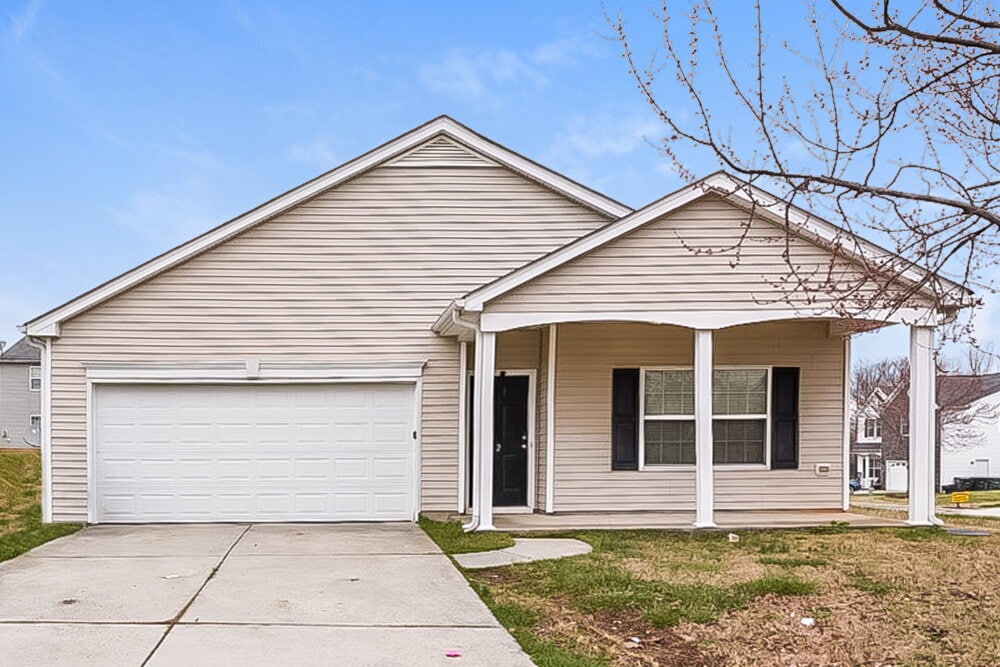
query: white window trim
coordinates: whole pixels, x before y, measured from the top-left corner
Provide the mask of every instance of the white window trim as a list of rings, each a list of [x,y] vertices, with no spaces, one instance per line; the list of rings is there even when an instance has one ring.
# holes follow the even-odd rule
[[[680,463],[674,464],[645,464],[645,422],[647,418],[645,412],[645,379],[647,371],[689,371],[693,372],[693,366],[652,366],[640,368],[639,387],[639,423],[638,436],[639,470],[695,470],[695,464]],[[695,415],[693,409],[690,415],[660,415],[648,417],[652,420],[673,421],[689,421],[693,424],[695,420]]]
[[[873,442],[880,441],[882,436],[882,428],[881,419],[877,417],[869,417],[865,416],[863,420],[863,440]],[[870,436],[868,430],[869,421],[873,424],[872,433]]]
[[[28,390],[32,392],[40,392],[41,390],[42,379],[41,366],[39,365],[29,366],[28,379]],[[37,380],[39,386],[33,387],[33,381]]]
[[[712,371],[721,370],[766,370],[766,388],[767,386],[764,444],[764,463],[721,463],[713,461],[713,469],[722,470],[769,470],[771,465],[772,395],[772,375],[773,365],[727,365],[715,365]],[[640,368],[639,421],[638,437],[639,459],[639,470],[661,471],[666,470],[694,470],[697,464],[645,464],[645,422],[647,418],[645,414],[645,371],[662,371],[693,370],[693,366],[651,366]],[[690,415],[676,415],[650,416],[649,420],[676,421],[694,421],[694,412]],[[756,414],[740,415],[712,415],[713,420],[761,419],[761,415]]]

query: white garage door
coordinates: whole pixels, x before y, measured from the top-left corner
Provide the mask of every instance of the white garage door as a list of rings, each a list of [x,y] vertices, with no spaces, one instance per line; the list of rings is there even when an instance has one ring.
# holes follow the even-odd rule
[[[97,522],[309,521],[410,520],[415,513],[413,385],[358,384],[346,385],[100,385],[95,388],[94,463],[94,514]]]

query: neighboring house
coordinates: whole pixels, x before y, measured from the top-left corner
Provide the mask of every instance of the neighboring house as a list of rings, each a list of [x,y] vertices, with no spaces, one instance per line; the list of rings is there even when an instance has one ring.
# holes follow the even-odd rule
[[[38,447],[40,443],[41,402],[41,371],[39,350],[29,345],[26,338],[22,338],[0,354],[0,448]]]
[[[936,387],[937,419],[935,440],[939,445],[937,455],[937,486],[951,483],[955,477],[1000,475],[1000,373],[983,375],[938,374]],[[896,482],[887,485],[887,490],[907,491],[906,472],[909,455],[909,406],[908,387],[904,385],[890,395],[882,409],[883,431],[883,450],[887,467],[891,465],[900,472]]]
[[[635,211],[515,153],[442,116],[30,321],[23,327],[43,348],[43,509],[45,520],[112,522],[413,520],[419,510],[471,512],[470,529],[490,530],[495,512],[686,512],[697,526],[714,526],[715,511],[847,508],[849,328],[838,325],[842,304],[834,294],[796,294],[784,289],[788,253],[801,271],[856,279],[858,256],[881,257],[886,252],[724,173],[715,174]],[[968,292],[944,280],[956,301],[940,305],[921,287],[900,312],[867,314],[878,323],[911,321],[912,365],[918,370],[914,406],[932,416],[934,325],[966,301]],[[929,476],[933,422],[924,419],[913,429],[916,472],[926,492],[911,503],[910,521],[928,525],[934,509]],[[900,278],[905,289],[926,277],[911,269]],[[742,237],[740,260],[724,249]]]
[[[881,389],[877,389],[859,405],[852,406],[852,429],[853,437],[851,447],[851,476],[858,479],[863,489],[875,489],[882,488],[884,484],[883,455],[882,445],[883,429],[882,411],[887,395]]]

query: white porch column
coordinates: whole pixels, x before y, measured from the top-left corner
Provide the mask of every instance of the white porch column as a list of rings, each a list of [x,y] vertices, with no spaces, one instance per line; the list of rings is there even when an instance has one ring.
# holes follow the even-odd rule
[[[458,447],[459,473],[457,507],[460,514],[465,513],[469,496],[468,482],[469,478],[469,467],[471,463],[468,459],[468,426],[467,422],[468,404],[468,388],[467,355],[468,343],[460,340],[459,349],[458,429]]]
[[[936,524],[934,484],[935,423],[936,406],[935,399],[936,372],[934,348],[935,342],[935,327],[911,325],[910,334],[909,434],[909,511],[907,523],[919,526],[927,526]]]
[[[496,334],[492,332],[476,332],[476,362],[474,390],[475,396],[474,421],[475,462],[477,487],[474,491],[475,495],[475,513],[478,517],[477,531],[494,530],[493,521],[493,458],[494,436],[494,382],[496,355]]]
[[[696,330],[694,340],[694,400],[696,456],[696,512],[695,527],[704,528],[715,527],[714,517],[713,428],[712,420],[713,368],[713,332],[709,330]]]
[[[554,513],[554,463],[555,425],[555,408],[557,345],[558,324],[550,324],[548,328],[548,347],[546,377],[546,439],[545,502],[545,512],[549,514]]]

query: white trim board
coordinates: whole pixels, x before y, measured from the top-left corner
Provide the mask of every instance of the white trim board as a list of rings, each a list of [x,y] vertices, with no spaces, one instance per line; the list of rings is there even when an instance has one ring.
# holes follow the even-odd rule
[[[406,153],[428,141],[441,136],[482,155],[519,174],[612,219],[627,215],[632,209],[487,139],[447,116],[441,116],[396,138],[225,223],[127,272],[24,324],[21,329],[30,336],[59,337],[61,323],[196,255],[224,242],[257,224],[273,217],[329,189]]]
[[[790,220],[792,232],[820,245],[836,243],[845,256],[863,262],[882,261],[895,257],[892,253],[797,207],[788,204],[779,198],[723,172],[718,172],[689,185],[618,220],[574,241],[467,294],[461,301],[466,311],[482,311],[485,304],[546,273],[629,233],[707,195],[720,196],[731,203],[742,208],[750,207],[763,218],[772,222]],[[945,278],[936,278],[959,295],[956,305],[960,305],[972,292]],[[927,273],[915,266],[900,272],[901,278],[916,283],[927,277]],[[932,292],[925,286],[920,292],[927,294]]]
[[[268,362],[248,358],[244,363],[232,362],[142,364],[121,364],[99,363],[84,364],[88,381],[113,382],[212,383],[251,382],[259,383],[320,382],[328,383],[413,382],[420,379],[426,362],[375,364],[371,365]]]
[[[774,321],[811,319],[832,320],[841,316],[828,309],[771,309],[664,311],[598,311],[562,312],[556,311],[509,313],[492,313],[488,309],[480,315],[480,326],[483,331],[501,332],[528,327],[562,323],[587,322],[638,322],[678,326],[695,329],[712,330],[741,325]],[[914,309],[872,312],[873,317],[883,318],[885,322],[912,324],[917,323],[938,324],[936,313],[930,309]]]

